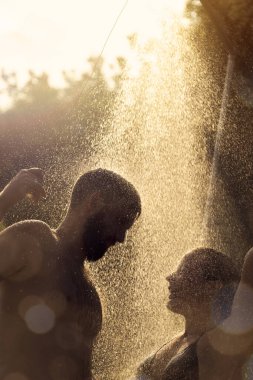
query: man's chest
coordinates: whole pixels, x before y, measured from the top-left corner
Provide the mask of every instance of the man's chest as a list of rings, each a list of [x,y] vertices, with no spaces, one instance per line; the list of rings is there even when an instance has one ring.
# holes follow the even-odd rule
[[[47,272],[43,272],[28,281],[14,281],[6,282],[2,285],[1,294],[1,300],[2,318],[8,319],[10,315],[22,321],[29,330],[40,333],[45,333],[57,328],[61,325],[65,327],[65,331],[69,325],[70,331],[74,325],[75,329],[92,339],[97,335],[101,328],[102,318],[102,309],[99,297],[95,288],[91,282],[85,278],[85,274],[81,269],[77,270],[60,270],[60,268],[51,268]]]

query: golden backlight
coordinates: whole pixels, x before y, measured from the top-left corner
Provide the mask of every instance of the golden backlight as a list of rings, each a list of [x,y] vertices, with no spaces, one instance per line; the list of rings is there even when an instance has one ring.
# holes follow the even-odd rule
[[[53,82],[59,82],[59,72],[63,69],[83,70],[85,59],[91,55],[99,53],[112,27],[125,4],[125,8],[108,42],[104,55],[108,57],[112,57],[126,53],[128,49],[127,35],[134,33],[149,36],[156,34],[159,28],[161,19],[167,20],[182,10],[184,2],[183,0],[100,0],[81,0],[63,1],[59,0],[38,2],[31,0],[12,0],[0,2],[0,33],[1,55],[1,66],[7,70],[13,70],[24,76],[26,70],[31,69],[41,71],[46,71],[53,76]]]

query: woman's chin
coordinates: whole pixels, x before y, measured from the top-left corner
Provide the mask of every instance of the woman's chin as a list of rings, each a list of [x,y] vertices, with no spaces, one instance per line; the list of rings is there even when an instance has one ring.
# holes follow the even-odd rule
[[[180,299],[174,298],[169,298],[169,299],[166,306],[167,306],[167,309],[175,313],[177,313],[181,314],[184,308],[183,305],[184,305],[184,301]]]

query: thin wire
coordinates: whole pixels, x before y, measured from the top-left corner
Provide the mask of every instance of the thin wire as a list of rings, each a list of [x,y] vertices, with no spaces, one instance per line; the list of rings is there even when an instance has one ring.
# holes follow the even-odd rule
[[[90,77],[91,80],[97,68],[99,62],[102,56],[110,38],[121,16],[125,10],[128,4],[128,0],[126,0],[117,17],[115,21],[106,38],[99,55],[97,58],[91,74]],[[81,97],[84,92],[86,89],[88,84],[88,80],[87,79],[83,79],[84,83],[82,86],[80,91],[73,101],[74,101]]]

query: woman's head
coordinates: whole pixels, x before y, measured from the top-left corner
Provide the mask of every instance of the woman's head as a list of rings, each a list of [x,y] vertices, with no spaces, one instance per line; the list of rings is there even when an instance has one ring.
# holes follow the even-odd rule
[[[190,313],[193,313],[201,308],[216,305],[218,301],[220,306],[224,308],[222,317],[226,317],[229,314],[235,289],[235,285],[240,281],[240,275],[232,261],[229,257],[222,253],[210,248],[198,248],[185,255],[181,261],[176,271],[169,275],[168,278],[170,295],[167,307],[172,311],[186,316]],[[223,303],[226,296],[226,305],[220,305],[219,299]]]

